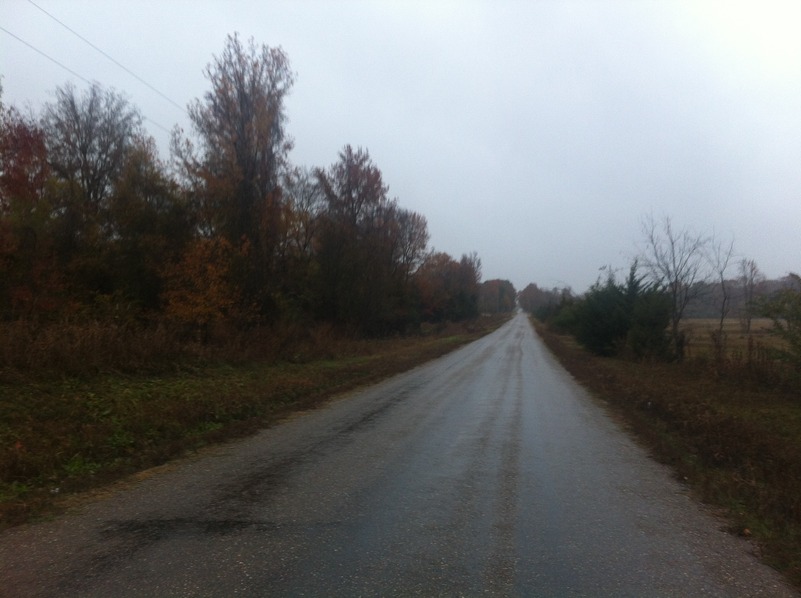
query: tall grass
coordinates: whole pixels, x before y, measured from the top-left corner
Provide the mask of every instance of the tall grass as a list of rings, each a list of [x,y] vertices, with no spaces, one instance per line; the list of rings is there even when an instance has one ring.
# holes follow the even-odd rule
[[[252,327],[246,330],[219,326],[201,341],[185,331],[164,323],[145,324],[85,321],[40,324],[22,321],[0,323],[0,381],[12,382],[34,377],[92,376],[106,372],[131,373],[151,373],[168,372],[184,366],[223,361],[237,363],[256,359],[266,361],[306,361],[323,357],[333,357],[345,351],[355,351],[363,341],[345,336],[327,324],[311,326],[292,324]]]
[[[44,325],[21,321],[0,323],[0,379],[29,375],[84,375],[113,370],[128,372],[163,368],[166,364],[174,361],[186,352],[186,347],[181,344],[176,335],[163,325],[136,327],[111,323],[89,322],[74,323],[68,322]]]

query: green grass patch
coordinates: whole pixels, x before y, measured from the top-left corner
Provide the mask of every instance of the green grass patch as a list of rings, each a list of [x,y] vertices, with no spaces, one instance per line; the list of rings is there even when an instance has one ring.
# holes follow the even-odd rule
[[[538,332],[550,349],[572,375],[607,404],[659,460],[672,466],[678,478],[688,484],[701,500],[720,509],[729,520],[731,532],[754,538],[762,550],[764,559],[801,588],[801,399],[797,387],[789,386],[785,379],[769,382],[751,373],[746,367],[721,369],[715,361],[688,361],[684,363],[650,363],[595,357],[583,350],[569,337],[558,335],[535,323]]]
[[[448,352],[499,327],[504,320],[484,318],[477,323],[424,336],[350,343],[340,354],[302,363],[268,360],[231,363],[217,362],[191,367],[184,365],[161,375],[104,373],[91,376],[51,377],[0,382],[0,527],[6,527],[26,521],[32,516],[53,510],[62,496],[102,485],[133,472],[157,465],[188,451],[212,443],[248,434],[273,423],[292,412],[313,407],[333,395],[385,378]]]

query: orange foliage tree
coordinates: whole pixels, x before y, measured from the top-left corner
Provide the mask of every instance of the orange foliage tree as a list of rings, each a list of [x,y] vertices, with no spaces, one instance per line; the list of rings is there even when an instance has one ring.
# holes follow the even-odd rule
[[[205,339],[212,325],[232,316],[241,300],[241,291],[232,280],[237,260],[247,252],[247,248],[236,249],[227,239],[218,236],[211,238],[200,238],[189,244],[180,260],[164,269],[165,287],[163,294],[165,306],[165,315],[171,320],[185,327],[192,329]]]
[[[483,313],[497,313],[510,312],[515,308],[516,302],[516,292],[511,282],[507,280],[494,279],[483,282],[480,289],[479,306],[479,310]]]
[[[428,321],[461,320],[476,316],[478,312],[479,289],[481,273],[481,262],[475,254],[464,255],[458,262],[446,253],[439,252],[430,254],[417,271],[415,277],[419,295],[423,319]]]
[[[37,125],[12,108],[4,111],[0,119],[0,317],[25,318],[52,313],[60,305],[63,286],[62,277],[56,265],[52,246],[51,213],[49,190],[51,177],[44,133]]]

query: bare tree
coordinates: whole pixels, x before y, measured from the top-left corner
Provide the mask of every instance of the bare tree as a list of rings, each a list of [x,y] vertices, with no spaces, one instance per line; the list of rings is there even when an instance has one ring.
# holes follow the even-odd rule
[[[742,330],[746,333],[750,333],[754,309],[754,302],[759,286],[764,282],[765,277],[758,267],[756,262],[752,259],[747,259],[743,258],[739,265],[739,278],[743,294],[743,307],[740,316]]]
[[[687,305],[700,292],[698,283],[704,281],[706,264],[705,253],[710,241],[709,237],[695,233],[687,229],[676,230],[670,218],[666,215],[659,223],[650,215],[642,220],[642,229],[646,245],[641,261],[648,270],[654,283],[664,288],[671,300],[671,312],[670,333],[672,346],[677,358],[682,359],[684,350],[684,336],[680,328],[680,323]]]
[[[722,358],[724,352],[726,341],[724,329],[724,322],[731,308],[732,284],[727,280],[726,275],[734,254],[734,239],[727,244],[717,240],[712,240],[710,244],[708,260],[716,278],[716,285],[720,293],[718,302],[719,316],[718,329],[712,335],[717,357]]]
[[[141,136],[141,114],[123,96],[112,90],[106,91],[94,83],[82,94],[78,94],[72,84],[56,89],[54,102],[45,106],[42,121],[50,164],[53,172],[67,183],[70,192],[64,199],[63,212],[74,234],[79,234],[89,221],[95,220],[106,207],[106,202],[123,167],[128,153]]]
[[[403,209],[398,209],[393,225],[394,231],[394,242],[393,261],[397,263],[403,274],[404,281],[408,282],[411,276],[424,260],[429,237],[426,218],[419,213]]]

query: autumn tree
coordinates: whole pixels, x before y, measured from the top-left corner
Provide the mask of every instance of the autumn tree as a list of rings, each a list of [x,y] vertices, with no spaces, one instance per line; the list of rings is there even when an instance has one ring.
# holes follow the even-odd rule
[[[242,300],[236,285],[231,283],[239,249],[231,245],[229,241],[221,236],[212,238],[198,238],[191,243],[177,262],[167,264],[164,270],[165,284],[163,296],[167,318],[197,335],[199,340],[207,340],[212,326],[234,316]]]
[[[0,317],[25,317],[53,311],[58,303],[62,285],[62,278],[54,259],[51,224],[52,207],[49,192],[51,177],[44,132],[33,120],[22,115],[15,108],[7,108],[0,115]]]
[[[50,176],[50,170],[44,131],[34,122],[15,109],[11,108],[0,113],[0,161],[0,214],[5,215],[17,209],[17,204],[30,208],[43,199],[47,182]]]
[[[236,34],[228,36],[222,53],[207,66],[205,74],[212,87],[203,97],[188,107],[194,135],[192,140],[185,139],[179,130],[174,133],[172,147],[174,157],[201,207],[206,233],[212,236],[221,235],[236,247],[245,240],[251,249],[242,282],[249,300],[257,300],[265,311],[269,309],[276,255],[281,235],[282,213],[281,173],[285,167],[291,141],[285,133],[286,116],[284,102],[293,84],[295,76],[283,49],[256,45],[252,39],[245,45]]]
[[[423,320],[434,322],[464,320],[478,315],[479,288],[481,279],[481,264],[476,254],[464,255],[457,261],[445,252],[432,252],[425,260],[416,273],[415,278],[419,294]]]
[[[547,321],[559,311],[563,307],[571,303],[574,299],[572,290],[568,287],[561,288],[555,287],[548,289],[539,287],[536,283],[529,283],[520,293],[518,299],[522,309],[532,314],[542,321]]]
[[[510,312],[515,308],[516,302],[516,292],[511,282],[507,280],[494,279],[483,282],[480,287],[479,306],[479,311],[483,313],[499,313]]]
[[[433,252],[428,255],[415,275],[421,309],[422,318],[426,321],[435,322],[446,320],[449,314],[448,310],[451,299],[454,274],[459,265],[451,256],[444,252]]]

